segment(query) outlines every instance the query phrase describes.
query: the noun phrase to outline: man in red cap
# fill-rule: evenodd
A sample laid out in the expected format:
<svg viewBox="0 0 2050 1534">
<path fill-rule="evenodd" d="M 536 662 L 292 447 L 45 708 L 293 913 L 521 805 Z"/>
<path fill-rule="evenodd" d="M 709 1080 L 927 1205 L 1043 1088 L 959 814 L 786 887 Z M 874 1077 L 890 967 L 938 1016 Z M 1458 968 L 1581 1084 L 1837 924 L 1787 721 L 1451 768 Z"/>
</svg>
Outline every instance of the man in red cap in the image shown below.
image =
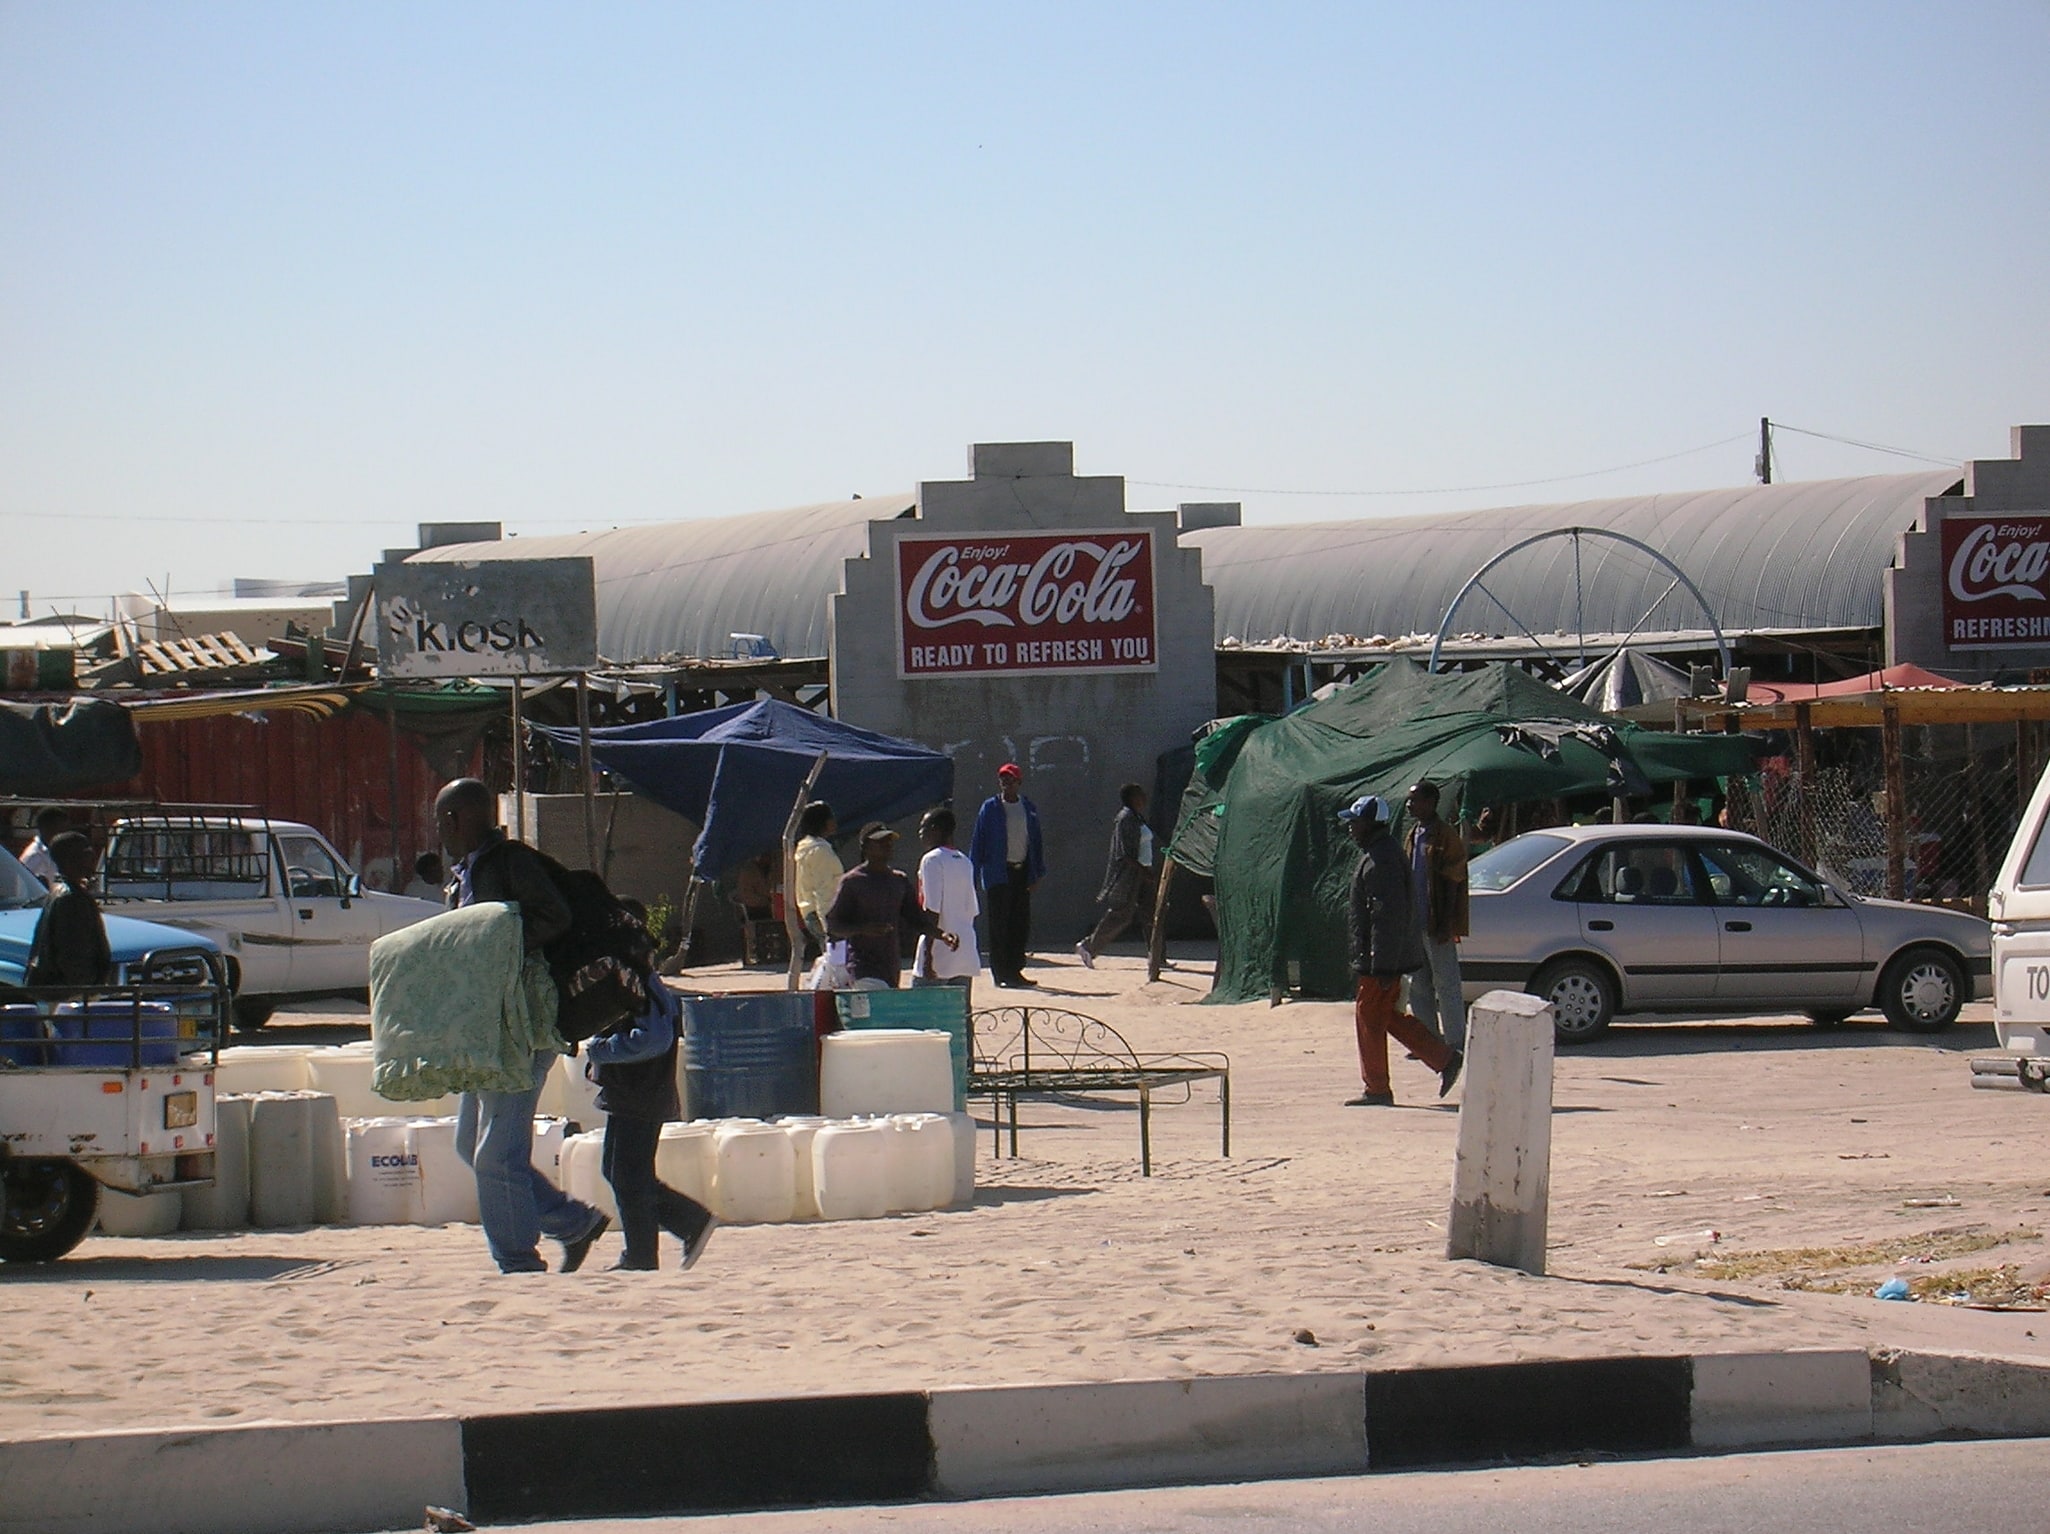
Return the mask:
<svg viewBox="0 0 2050 1534">
<path fill-rule="evenodd" d="M 969 852 L 988 918 L 990 970 L 998 987 L 1023 987 L 1032 984 L 1022 969 L 1029 946 L 1030 891 L 1046 874 L 1038 810 L 1021 792 L 1022 770 L 1016 763 L 1006 763 L 998 769 L 999 793 L 985 800 L 976 816 Z"/>
</svg>

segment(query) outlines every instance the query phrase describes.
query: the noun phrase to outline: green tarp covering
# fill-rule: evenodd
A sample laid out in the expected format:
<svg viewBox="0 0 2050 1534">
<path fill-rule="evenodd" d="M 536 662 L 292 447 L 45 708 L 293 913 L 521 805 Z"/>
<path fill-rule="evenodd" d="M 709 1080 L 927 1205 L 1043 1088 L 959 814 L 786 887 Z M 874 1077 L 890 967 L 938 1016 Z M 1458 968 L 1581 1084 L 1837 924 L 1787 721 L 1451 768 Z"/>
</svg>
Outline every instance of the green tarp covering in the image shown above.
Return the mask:
<svg viewBox="0 0 2050 1534">
<path fill-rule="evenodd" d="M 1291 715 L 1250 725 L 1233 719 L 1228 744 L 1207 754 L 1198 746 L 1198 769 L 1182 801 L 1171 851 L 1177 865 L 1214 878 L 1221 946 L 1212 1000 L 1243 1001 L 1265 998 L 1297 968 L 1296 984 L 1306 994 L 1336 998 L 1351 994 L 1346 935 L 1348 885 L 1356 856 L 1335 812 L 1360 794 L 1378 793 L 1398 805 L 1409 783 L 1428 776 L 1445 787 L 1447 810 L 1627 790 L 1676 781 L 1749 774 L 1755 765 L 1752 744 L 1741 736 L 1669 734 L 1618 723 L 1505 663 L 1462 674 L 1436 674 L 1398 658 L 1361 681 Z"/>
</svg>

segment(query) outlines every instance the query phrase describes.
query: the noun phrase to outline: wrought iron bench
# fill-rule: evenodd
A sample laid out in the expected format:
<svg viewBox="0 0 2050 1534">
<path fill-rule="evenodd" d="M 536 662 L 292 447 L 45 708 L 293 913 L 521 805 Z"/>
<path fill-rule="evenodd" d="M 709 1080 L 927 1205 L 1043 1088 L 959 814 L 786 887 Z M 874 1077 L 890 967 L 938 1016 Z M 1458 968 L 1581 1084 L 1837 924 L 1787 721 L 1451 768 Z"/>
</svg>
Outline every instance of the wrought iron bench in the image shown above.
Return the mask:
<svg viewBox="0 0 2050 1534">
<path fill-rule="evenodd" d="M 1228 1057 L 1217 1052 L 1184 1052 L 1140 1055 L 1110 1024 L 1066 1009 L 1025 1005 L 978 1010 L 971 1018 L 970 1065 L 966 1095 L 991 1100 L 996 1151 L 1002 1153 L 1003 1118 L 1008 1118 L 1011 1157 L 1018 1154 L 1018 1105 L 1021 1097 L 1046 1100 L 1103 1093 L 1134 1092 L 1138 1102 L 1143 1175 L 1151 1176 L 1151 1109 L 1155 1092 L 1178 1089 L 1187 1102 L 1197 1081 L 1218 1082 L 1221 1123 L 1221 1155 L 1230 1156 L 1230 1086 Z"/>
</svg>

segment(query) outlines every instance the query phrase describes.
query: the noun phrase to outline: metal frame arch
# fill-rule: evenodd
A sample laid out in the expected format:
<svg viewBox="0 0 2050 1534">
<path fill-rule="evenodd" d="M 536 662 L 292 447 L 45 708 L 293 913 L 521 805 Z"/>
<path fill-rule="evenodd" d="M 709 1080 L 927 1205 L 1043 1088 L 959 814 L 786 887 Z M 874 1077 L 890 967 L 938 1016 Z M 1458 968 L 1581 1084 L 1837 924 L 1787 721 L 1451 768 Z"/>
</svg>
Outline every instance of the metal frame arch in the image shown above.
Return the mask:
<svg viewBox="0 0 2050 1534">
<path fill-rule="evenodd" d="M 1711 604 L 1683 569 L 1663 553 L 1635 537 L 1606 528 L 1575 526 L 1552 529 L 1524 538 L 1488 559 L 1461 587 L 1448 606 L 1434 639 L 1426 669 L 1434 672 L 1440 669 L 1443 645 L 1452 627 L 1453 619 L 1468 595 L 1478 588 L 1491 597 L 1520 628 L 1521 621 L 1480 584 L 1488 572 L 1511 557 L 1539 543 L 1561 538 L 1574 539 L 1577 572 L 1579 541 L 1585 537 L 1604 538 L 1630 547 L 1654 560 L 1695 600 L 1713 633 L 1724 677 L 1729 676 L 1732 660 L 1729 645 Z M 1525 630 L 1526 637 L 1536 639 Z"/>
</svg>

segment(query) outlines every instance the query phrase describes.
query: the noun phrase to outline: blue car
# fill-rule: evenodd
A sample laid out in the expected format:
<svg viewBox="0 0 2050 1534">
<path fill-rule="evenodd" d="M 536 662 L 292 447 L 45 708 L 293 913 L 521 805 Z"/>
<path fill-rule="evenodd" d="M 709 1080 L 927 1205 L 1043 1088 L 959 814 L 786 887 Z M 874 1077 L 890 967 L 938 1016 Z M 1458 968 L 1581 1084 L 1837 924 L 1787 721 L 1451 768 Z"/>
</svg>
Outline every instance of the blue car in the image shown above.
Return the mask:
<svg viewBox="0 0 2050 1534">
<path fill-rule="evenodd" d="M 106 914 L 104 924 L 115 968 L 114 985 L 214 987 L 225 974 L 218 945 L 206 937 L 163 924 Z M 49 893 L 44 885 L 11 854 L 0 847 L 0 984 L 21 985 L 26 972 L 36 928 Z M 211 1017 L 213 1000 L 202 989 L 194 998 L 193 1016 Z"/>
</svg>

